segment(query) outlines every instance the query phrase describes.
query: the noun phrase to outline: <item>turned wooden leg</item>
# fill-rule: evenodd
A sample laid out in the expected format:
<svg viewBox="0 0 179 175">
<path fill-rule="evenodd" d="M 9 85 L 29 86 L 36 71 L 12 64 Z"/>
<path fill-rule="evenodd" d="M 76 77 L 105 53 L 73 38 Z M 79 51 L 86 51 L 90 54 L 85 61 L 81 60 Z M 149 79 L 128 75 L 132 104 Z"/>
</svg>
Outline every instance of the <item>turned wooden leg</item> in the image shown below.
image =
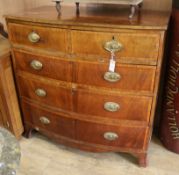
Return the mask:
<svg viewBox="0 0 179 175">
<path fill-rule="evenodd" d="M 78 17 L 80 13 L 79 6 L 80 3 L 78 2 L 76 2 L 76 13 Z"/>
<path fill-rule="evenodd" d="M 141 3 L 138 5 L 139 9 L 140 11 L 143 5 L 143 3 Z"/>
<path fill-rule="evenodd" d="M 61 1 L 56 1 L 56 9 L 58 13 L 59 16 L 61 13 Z"/>
<path fill-rule="evenodd" d="M 131 12 L 129 16 L 129 19 L 132 19 L 134 17 L 136 10 L 136 6 L 135 5 L 131 5 Z"/>
<path fill-rule="evenodd" d="M 140 3 L 138 6 L 138 21 L 142 20 L 141 19 L 141 9 L 143 5 L 143 3 Z"/>
<path fill-rule="evenodd" d="M 147 153 L 137 153 L 136 156 L 138 158 L 138 162 L 140 167 L 147 167 L 148 163 L 147 158 Z"/>
<path fill-rule="evenodd" d="M 24 137 L 29 138 L 31 137 L 33 128 L 32 128 L 29 126 L 25 126 L 24 134 L 23 132 Z"/>
</svg>

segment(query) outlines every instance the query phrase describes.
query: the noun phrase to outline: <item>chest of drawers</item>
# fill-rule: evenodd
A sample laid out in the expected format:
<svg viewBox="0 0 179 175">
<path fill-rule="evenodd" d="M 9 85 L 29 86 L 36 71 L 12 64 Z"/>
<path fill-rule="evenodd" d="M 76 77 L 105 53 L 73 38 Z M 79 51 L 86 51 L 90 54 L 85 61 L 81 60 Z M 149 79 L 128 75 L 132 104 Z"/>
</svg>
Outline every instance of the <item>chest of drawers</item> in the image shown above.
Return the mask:
<svg viewBox="0 0 179 175">
<path fill-rule="evenodd" d="M 140 166 L 146 166 L 147 151 L 152 131 L 152 126 L 155 110 L 161 69 L 164 44 L 165 32 L 167 28 L 169 14 L 164 12 L 141 12 L 140 19 L 134 17 L 133 21 L 129 21 L 127 16 L 128 12 L 111 10 L 111 13 L 106 13 L 104 7 L 98 11 L 95 10 L 97 7 L 81 7 L 80 16 L 75 14 L 75 7 L 67 7 L 62 8 L 61 16 L 57 16 L 57 13 L 53 7 L 44 7 L 16 15 L 10 15 L 6 17 L 10 40 L 12 44 L 13 64 L 26 133 L 28 136 L 33 128 L 63 144 L 85 150 L 97 152 L 112 151 L 118 152 L 118 151 L 130 153 L 138 158 Z M 105 43 L 114 39 L 122 46 L 122 50 L 116 53 L 116 68 L 114 74 L 108 71 L 109 63 L 110 53 L 104 49 Z"/>
</svg>

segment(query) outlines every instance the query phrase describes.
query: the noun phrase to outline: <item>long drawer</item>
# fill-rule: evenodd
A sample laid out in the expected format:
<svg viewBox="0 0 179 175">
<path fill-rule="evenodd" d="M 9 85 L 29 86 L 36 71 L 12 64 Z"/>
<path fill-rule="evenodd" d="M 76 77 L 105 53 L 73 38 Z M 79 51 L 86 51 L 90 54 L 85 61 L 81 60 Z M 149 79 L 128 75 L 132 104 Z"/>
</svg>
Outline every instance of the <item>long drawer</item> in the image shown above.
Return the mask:
<svg viewBox="0 0 179 175">
<path fill-rule="evenodd" d="M 45 49 L 51 51 L 57 51 L 67 53 L 68 47 L 67 35 L 67 31 L 66 29 L 54 28 L 44 27 L 29 25 L 17 24 L 13 23 L 9 23 L 8 25 L 10 38 L 12 43 L 16 44 L 20 44 L 26 46 L 34 48 Z"/>
<path fill-rule="evenodd" d="M 152 103 L 152 97 L 138 96 L 110 94 L 110 92 L 109 91 L 104 93 L 99 91 L 97 92 L 81 90 L 76 91 L 76 101 L 75 106 L 74 108 L 75 112 L 82 114 L 98 116 L 104 118 L 124 120 L 130 120 L 145 121 L 149 121 Z"/>
<path fill-rule="evenodd" d="M 71 32 L 72 44 L 72 53 L 78 55 L 85 55 L 83 56 L 89 55 L 93 55 L 106 58 L 109 58 L 110 54 L 109 52 L 104 49 L 104 44 L 107 42 L 112 41 L 113 38 L 122 45 L 122 49 L 118 52 L 116 54 L 116 58 L 120 60 L 121 59 L 132 63 L 136 62 L 137 63 L 153 62 L 155 64 L 158 58 L 160 39 L 160 34 L 150 32 L 150 31 L 146 33 L 142 31 L 128 30 L 124 30 L 117 32 L 119 33 L 105 32 L 100 32 L 82 31 L 74 30 Z"/>
<path fill-rule="evenodd" d="M 14 50 L 14 52 L 15 66 L 17 71 L 22 70 L 20 71 L 25 71 L 38 75 L 45 76 L 51 78 L 57 79 L 63 81 L 72 81 L 72 64 L 71 62 L 64 59 L 53 57 L 42 56 L 34 54 L 30 54 L 29 52 L 21 52 Z"/>
<path fill-rule="evenodd" d="M 43 129 L 53 133 L 61 135 L 67 137 L 74 138 L 75 136 L 75 120 L 68 118 L 66 118 L 60 115 L 54 113 L 38 106 L 33 104 L 29 104 L 23 101 L 21 101 L 23 113 L 24 121 L 25 123 L 29 123 L 33 125 L 35 129 L 36 128 Z"/>
<path fill-rule="evenodd" d="M 155 80 L 155 75 L 156 67 L 154 66 L 145 66 L 135 65 L 117 64 L 116 67 L 115 73 L 112 73 L 108 72 L 109 67 L 109 63 L 90 62 L 84 61 L 79 61 L 75 63 L 76 67 L 76 82 L 82 84 L 90 85 L 93 86 L 97 86 L 114 89 L 129 91 L 138 91 L 153 92 Z"/>
<path fill-rule="evenodd" d="M 126 126 L 119 126 L 107 125 L 92 123 L 80 121 L 76 121 L 76 139 L 85 142 L 97 144 L 110 146 L 128 148 L 139 149 L 143 149 L 145 145 L 144 146 L 144 142 L 147 132 L 148 132 L 148 128 L 144 127 Z"/>
<path fill-rule="evenodd" d="M 67 87 L 59 82 L 51 80 L 44 79 L 40 77 L 37 78 L 33 76 L 29 77 L 30 76 L 21 75 L 17 76 L 18 85 L 19 89 L 19 93 L 21 97 L 25 97 L 39 102 L 44 104 L 49 105 L 53 107 L 56 107 L 63 110 L 67 110 L 71 111 L 72 109 L 72 96 L 70 84 L 69 87 Z"/>
</svg>

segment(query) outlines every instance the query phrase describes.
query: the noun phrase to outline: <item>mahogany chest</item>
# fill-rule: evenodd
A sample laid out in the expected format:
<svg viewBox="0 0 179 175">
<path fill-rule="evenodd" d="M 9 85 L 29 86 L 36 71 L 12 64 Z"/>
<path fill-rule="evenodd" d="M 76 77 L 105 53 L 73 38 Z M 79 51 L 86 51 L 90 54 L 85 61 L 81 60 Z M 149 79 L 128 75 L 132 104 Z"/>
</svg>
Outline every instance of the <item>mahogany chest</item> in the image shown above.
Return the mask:
<svg viewBox="0 0 179 175">
<path fill-rule="evenodd" d="M 165 33 L 167 28 L 168 23 L 169 13 L 163 12 L 141 11 L 140 15 L 133 18 L 133 20 L 129 20 L 127 11 L 111 8 L 113 9 L 98 6 L 80 7 L 80 14 L 76 14 L 75 7 L 63 6 L 60 17 L 57 13 L 54 7 L 43 7 L 15 15 L 10 15 L 6 16 L 9 35 L 12 46 L 13 60 L 13 64 L 25 128 L 27 135 L 34 129 L 63 144 L 85 150 L 97 152 L 112 151 L 118 152 L 118 151 L 130 153 L 138 158 L 140 166 L 146 166 L 147 151 L 152 132 L 152 126 L 154 117 L 157 98 L 163 54 Z M 116 69 L 109 72 L 109 65 L 111 53 L 103 47 L 107 45 L 108 49 L 120 49 L 115 55 Z"/>
</svg>

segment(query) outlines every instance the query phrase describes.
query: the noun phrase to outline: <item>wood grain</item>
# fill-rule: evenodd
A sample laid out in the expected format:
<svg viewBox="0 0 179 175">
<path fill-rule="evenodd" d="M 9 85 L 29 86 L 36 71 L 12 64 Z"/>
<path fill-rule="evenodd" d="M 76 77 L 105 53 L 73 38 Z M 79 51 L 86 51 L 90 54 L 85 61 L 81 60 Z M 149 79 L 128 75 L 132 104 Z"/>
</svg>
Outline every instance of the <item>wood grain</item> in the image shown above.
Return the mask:
<svg viewBox="0 0 179 175">
<path fill-rule="evenodd" d="M 8 27 L 10 32 L 11 40 L 14 43 L 16 43 L 29 46 L 30 47 L 35 47 L 40 49 L 44 49 L 48 50 L 53 51 L 67 52 L 68 47 L 67 42 L 67 31 L 63 29 L 53 28 L 50 29 L 42 27 L 27 25 L 14 24 L 10 24 Z M 29 34 L 31 33 L 34 32 L 38 34 L 40 38 L 40 40 L 36 43 L 32 43 L 28 38 Z"/>
<path fill-rule="evenodd" d="M 75 64 L 76 71 L 77 73 L 76 78 L 76 82 L 80 84 L 84 84 L 92 86 L 103 87 L 111 89 L 114 89 L 122 91 L 142 91 L 149 92 L 153 93 L 155 73 L 155 69 L 157 69 L 153 66 L 149 66 L 131 65 L 119 64 L 118 62 L 116 65 L 115 72 L 119 74 L 121 77 L 119 81 L 115 82 L 109 82 L 106 80 L 104 78 L 105 73 L 109 71 L 109 60 L 105 60 L 107 61 L 103 63 L 104 59 L 102 59 L 103 60 L 102 62 L 98 61 L 94 62 L 86 61 L 77 61 Z"/>
<path fill-rule="evenodd" d="M 124 30 L 131 29 L 154 29 L 163 30 L 167 29 L 168 23 L 168 18 L 171 12 L 153 11 L 148 11 L 142 10 L 139 16 L 135 16 L 132 21 L 128 19 L 128 8 L 121 11 L 115 6 L 113 6 L 108 9 L 108 5 L 106 8 L 98 6 L 93 5 L 89 7 L 82 7 L 80 12 L 80 16 L 76 15 L 76 9 L 74 5 L 74 7 L 68 6 L 64 6 L 62 9 L 61 15 L 59 16 L 53 7 L 46 6 L 33 9 L 29 10 L 28 13 L 24 11 L 20 11 L 19 13 L 6 15 L 7 22 L 14 21 L 19 21 L 19 23 L 31 25 L 33 26 L 33 21 L 36 27 L 39 26 L 49 26 L 64 28 L 68 26 L 72 29 L 76 29 L 89 30 L 89 28 L 84 28 L 90 26 L 90 31 L 94 31 L 101 30 L 105 31 L 106 28 L 111 30 L 110 32 L 114 31 L 117 29 L 126 29 Z M 26 21 L 22 20 L 26 17 Z M 31 29 L 33 28 L 28 28 Z"/>
<path fill-rule="evenodd" d="M 0 36 L 0 44 L 1 48 L 0 49 L 1 53 L 0 58 L 0 110 L 1 116 L 0 114 L 1 120 L 1 125 L 8 129 L 18 138 L 20 138 L 23 131 L 23 127 L 19 107 L 18 101 L 16 93 L 16 89 L 14 83 L 13 73 L 11 65 L 10 53 L 9 44 L 5 39 Z"/>
<path fill-rule="evenodd" d="M 54 133 L 58 133 L 59 135 L 71 138 L 75 138 L 75 120 L 67 118 L 62 117 L 64 116 L 57 115 L 50 111 L 46 110 L 44 110 L 34 105 L 31 105 L 22 101 L 22 106 L 23 112 L 25 116 L 24 116 L 26 120 L 24 121 L 27 122 L 32 123 L 37 130 L 38 127 L 39 131 L 41 129 L 48 130 Z M 45 117 L 51 122 L 48 124 L 43 124 L 40 120 L 41 117 Z"/>
<path fill-rule="evenodd" d="M 5 21 L 3 15 L 11 13 L 14 13 L 38 7 L 48 5 L 54 6 L 54 3 L 48 0 L 12 0 L 8 0 L 4 1 L 0 1 L 0 20 L 5 26 Z M 144 3 L 143 8 L 146 9 L 153 10 L 170 11 L 172 6 L 172 1 L 170 0 L 157 0 L 159 1 L 151 0 L 144 0 Z M 73 3 L 72 5 L 74 6 Z M 55 8 L 54 9 L 55 11 Z"/>
<path fill-rule="evenodd" d="M 49 56 L 43 56 L 40 54 L 36 54 L 36 55 L 30 52 L 14 51 L 15 65 L 17 71 L 26 71 L 30 73 L 47 77 L 60 80 L 62 81 L 66 81 L 71 82 L 72 80 L 72 63 L 66 59 L 57 57 Z M 38 70 L 33 69 L 30 64 L 33 60 L 39 61 L 42 65 L 42 69 Z"/>
<path fill-rule="evenodd" d="M 48 104 L 46 105 L 54 106 L 63 110 L 67 110 L 71 111 L 72 109 L 72 96 L 71 89 L 68 87 L 62 86 L 56 81 L 44 81 L 44 79 L 39 77 L 29 77 L 27 74 L 23 73 L 25 74 L 19 73 L 22 74 L 17 77 L 19 89 L 20 96 L 35 100 L 41 103 Z M 41 89 L 45 91 L 46 92 L 46 96 L 43 97 L 39 96 L 35 93 L 37 89 Z"/>
<path fill-rule="evenodd" d="M 157 60 L 160 37 L 160 33 L 156 33 L 142 31 L 130 30 L 129 32 L 120 30 L 116 33 L 112 33 L 111 31 L 107 32 L 99 32 L 81 31 L 77 31 L 73 30 L 71 35 L 72 41 L 72 53 L 78 56 L 78 54 L 87 55 L 97 55 L 103 58 L 103 57 L 109 59 L 110 55 L 110 53 L 104 49 L 104 44 L 107 42 L 111 41 L 113 37 L 114 37 L 116 41 L 122 44 L 122 49 L 115 54 L 117 60 L 123 59 L 132 60 L 133 60 L 134 63 L 136 58 L 137 58 L 149 60 Z"/>
<path fill-rule="evenodd" d="M 120 147 L 140 149 L 143 150 L 144 144 L 145 143 L 141 141 L 144 140 L 144 139 L 147 132 L 147 128 L 143 128 L 121 127 L 116 127 L 108 125 L 97 125 L 94 123 L 81 122 L 77 122 L 76 125 L 77 131 L 77 135 L 76 133 L 77 138 L 75 139 L 89 143 L 93 143 L 97 144 L 113 146 L 117 147 L 118 146 Z M 113 141 L 106 140 L 103 135 L 107 132 L 113 132 L 119 135 L 118 139 L 117 139 Z"/>
<path fill-rule="evenodd" d="M 152 99 L 151 97 L 142 97 L 122 95 L 113 95 L 106 93 L 106 94 L 98 92 L 99 93 L 95 93 L 92 91 L 86 91 L 78 90 L 75 96 L 77 100 L 75 104 L 75 112 L 79 113 L 80 114 L 86 114 L 91 115 L 98 116 L 102 118 L 114 119 L 123 120 L 128 120 L 145 121 L 149 122 L 150 113 L 151 109 Z M 114 112 L 110 112 L 104 109 L 104 104 L 107 102 L 114 102 L 120 105 L 120 109 L 118 111 Z"/>
<path fill-rule="evenodd" d="M 95 6 L 81 7 L 80 15 L 76 15 L 74 7 L 67 6 L 62 8 L 62 12 L 59 17 L 53 7 L 42 7 L 12 16 L 7 16 L 7 22 L 9 29 L 10 39 L 13 45 L 13 61 L 19 93 L 25 126 L 26 133 L 29 135 L 32 129 L 36 129 L 50 137 L 55 139 L 64 144 L 91 151 L 121 151 L 128 152 L 138 158 L 140 166 L 147 166 L 147 151 L 151 135 L 154 115 L 156 105 L 162 62 L 162 57 L 164 46 L 165 33 L 167 28 L 170 13 L 166 12 L 158 12 L 142 10 L 139 16 L 136 16 L 131 22 L 125 17 L 129 15 L 127 10 L 120 11 L 118 8 Z M 117 64 L 116 71 L 122 75 L 120 81 L 115 84 L 104 81 L 104 73 L 108 70 L 110 53 L 106 52 L 103 47 L 105 42 L 111 40 L 113 36 L 123 44 L 123 49 L 116 56 Z M 38 44 L 29 44 L 27 40 L 28 33 L 35 28 L 41 34 L 42 38 Z M 72 120 L 75 122 L 74 139 L 64 136 L 60 127 L 68 130 L 66 127 L 67 122 Z M 33 71 L 28 67 L 33 57 L 41 61 L 46 67 L 40 71 Z M 106 102 L 115 102 L 120 106 L 117 112 L 110 112 L 103 108 Z M 39 123 L 39 114 L 49 117 L 53 127 L 45 127 Z M 119 139 L 115 141 L 105 141 L 103 135 L 107 132 L 114 132 L 119 135 Z M 46 91 L 46 95 L 42 97 L 37 96 L 35 92 L 39 88 Z M 63 125 L 58 126 L 58 121 L 62 121 Z M 58 68 L 59 70 L 60 75 L 57 75 Z"/>
</svg>

